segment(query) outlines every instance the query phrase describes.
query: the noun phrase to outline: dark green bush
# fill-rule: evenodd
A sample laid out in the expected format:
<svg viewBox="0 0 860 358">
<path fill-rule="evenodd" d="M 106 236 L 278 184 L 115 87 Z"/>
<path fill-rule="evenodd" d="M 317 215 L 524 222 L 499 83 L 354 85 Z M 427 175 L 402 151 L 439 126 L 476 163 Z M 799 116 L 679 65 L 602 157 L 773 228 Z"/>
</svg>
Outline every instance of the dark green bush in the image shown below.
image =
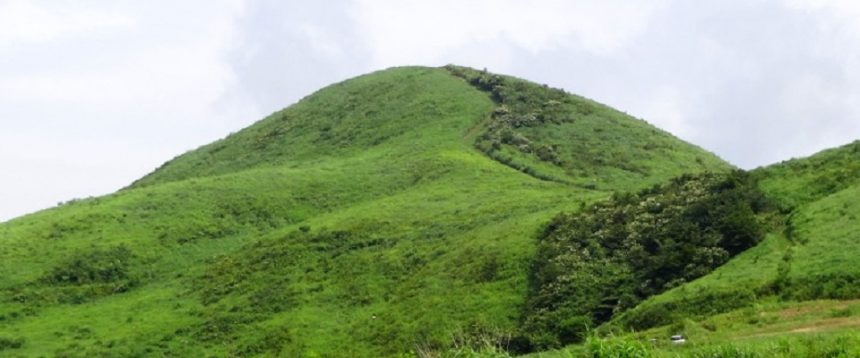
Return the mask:
<svg viewBox="0 0 860 358">
<path fill-rule="evenodd" d="M 779 293 L 782 299 L 793 300 L 832 299 L 855 299 L 860 297 L 860 276 L 853 274 L 838 273 L 834 274 L 830 274 L 791 279 L 786 278 L 784 283 L 780 287 Z"/>
<path fill-rule="evenodd" d="M 127 246 L 121 245 L 110 248 L 95 248 L 88 251 L 77 251 L 72 253 L 69 258 L 46 273 L 39 279 L 24 285 L 7 289 L 5 294 L 14 302 L 30 304 L 65 303 L 72 304 L 78 304 L 86 302 L 94 298 L 126 292 L 136 286 L 142 274 L 132 274 L 132 262 L 136 257 Z"/>
<path fill-rule="evenodd" d="M 745 173 L 739 171 L 727 175 L 709 174 L 681 176 L 665 186 L 659 186 L 634 194 L 616 194 L 609 200 L 584 209 L 577 213 L 559 215 L 549 223 L 541 237 L 531 271 L 531 289 L 523 321 L 524 332 L 533 332 L 538 348 L 550 348 L 582 339 L 584 331 L 573 327 L 597 325 L 634 306 L 646 298 L 706 274 L 724 263 L 732 256 L 758 243 L 763 238 L 764 228 L 756 216 L 769 207 L 757 190 L 756 183 Z M 672 317 L 672 307 L 652 307 L 653 311 L 645 311 L 627 319 L 632 327 L 660 325 Z M 690 303 L 712 307 L 716 312 L 736 305 L 725 297 L 702 296 L 704 302 Z"/>
<path fill-rule="evenodd" d="M 644 304 L 638 306 L 621 314 L 617 321 L 627 329 L 642 330 L 672 323 L 684 317 L 702 317 L 726 312 L 749 305 L 750 303 L 755 302 L 758 296 L 752 291 L 743 289 L 724 291 L 716 291 L 698 294 L 675 301 Z"/>
<path fill-rule="evenodd" d="M 131 250 L 122 245 L 108 249 L 96 249 L 91 251 L 75 253 L 68 261 L 54 268 L 44 280 L 56 284 L 64 284 L 79 285 L 97 283 L 110 283 L 129 279 L 129 265 L 133 256 Z"/>
<path fill-rule="evenodd" d="M 0 351 L 11 349 L 16 349 L 21 348 L 24 344 L 25 340 L 22 338 L 18 338 L 0 337 Z"/>
</svg>

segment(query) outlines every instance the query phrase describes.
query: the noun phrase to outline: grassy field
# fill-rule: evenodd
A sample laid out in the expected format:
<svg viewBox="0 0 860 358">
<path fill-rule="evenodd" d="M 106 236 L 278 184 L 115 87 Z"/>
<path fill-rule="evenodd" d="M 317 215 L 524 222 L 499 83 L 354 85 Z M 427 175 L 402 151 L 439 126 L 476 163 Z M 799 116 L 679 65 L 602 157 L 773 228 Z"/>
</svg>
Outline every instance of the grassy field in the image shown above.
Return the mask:
<svg viewBox="0 0 860 358">
<path fill-rule="evenodd" d="M 242 131 L 178 157 L 116 194 L 70 202 L 62 206 L 0 224 L 0 356 L 224 356 L 247 355 L 298 356 L 393 356 L 419 350 L 438 351 L 456 346 L 455 337 L 480 337 L 483 331 L 503 335 L 516 329 L 527 289 L 527 277 L 537 234 L 552 216 L 610 196 L 613 191 L 642 189 L 687 172 L 726 171 L 731 167 L 712 155 L 627 115 L 565 93 L 560 111 L 570 120 L 512 128 L 531 142 L 529 149 L 500 143 L 501 154 L 491 155 L 477 146 L 499 107 L 506 104 L 446 69 L 396 68 L 356 78 L 328 87 Z M 542 86 L 506 77 L 504 84 L 523 92 L 522 114 L 548 103 Z M 533 148 L 558 148 L 557 161 L 548 160 Z M 607 152 L 613 160 L 597 160 Z M 593 153 L 583 158 L 581 148 Z"/>
<path fill-rule="evenodd" d="M 614 321 L 597 329 L 591 344 L 577 345 L 564 350 L 537 355 L 544 357 L 592 355 L 596 356 L 689 357 L 848 357 L 860 355 L 860 335 L 855 334 L 860 322 L 858 318 L 858 271 L 856 258 L 860 255 L 860 222 L 856 219 L 860 211 L 860 178 L 852 174 L 860 163 L 857 142 L 826 151 L 808 158 L 797 159 L 758 169 L 751 174 L 760 179 L 761 188 L 783 213 L 768 218 L 774 228 L 762 243 L 744 252 L 706 276 L 651 298 L 616 317 Z M 685 334 L 689 344 L 674 347 L 666 339 L 673 334 Z M 656 346 L 650 341 L 652 337 L 660 340 Z M 605 348 L 605 354 L 597 354 L 601 347 Z M 625 351 L 638 352 L 627 356 Z"/>
<path fill-rule="evenodd" d="M 690 319 L 679 321 L 672 325 L 640 332 L 600 338 L 593 338 L 585 344 L 554 351 L 533 354 L 528 356 L 536 358 L 579 357 L 583 356 L 600 357 L 796 357 L 854 357 L 860 354 L 860 335 L 856 332 L 860 324 L 860 302 L 853 300 L 846 301 L 824 300 L 800 302 L 794 301 L 778 302 L 771 300 L 763 300 L 752 306 L 699 320 Z M 685 335 L 686 344 L 672 344 L 668 337 L 677 334 Z"/>
</svg>

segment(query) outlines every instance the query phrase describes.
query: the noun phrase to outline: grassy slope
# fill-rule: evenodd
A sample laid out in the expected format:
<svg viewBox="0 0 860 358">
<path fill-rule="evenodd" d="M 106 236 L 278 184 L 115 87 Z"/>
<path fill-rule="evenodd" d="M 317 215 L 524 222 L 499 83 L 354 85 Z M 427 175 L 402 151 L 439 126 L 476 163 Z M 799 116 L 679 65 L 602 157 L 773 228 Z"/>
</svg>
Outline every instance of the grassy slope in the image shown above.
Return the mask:
<svg viewBox="0 0 860 358">
<path fill-rule="evenodd" d="M 175 159 L 116 195 L 75 202 L 0 225 L 0 344 L 0 353 L 35 355 L 62 353 L 81 356 L 107 352 L 119 355 L 148 353 L 177 355 L 277 353 L 291 356 L 395 354 L 421 344 L 446 345 L 454 332 L 472 329 L 508 330 L 515 325 L 526 287 L 526 272 L 536 230 L 559 210 L 575 210 L 581 204 L 609 196 L 608 192 L 537 179 L 496 162 L 474 148 L 473 128 L 489 116 L 495 104 L 485 95 L 441 69 L 401 68 L 371 74 L 333 85 L 243 131 Z M 597 152 L 640 147 L 657 140 L 678 155 L 645 154 L 649 174 L 596 167 L 583 179 L 632 190 L 690 171 L 729 168 L 715 157 L 616 112 L 610 120 L 595 116 L 559 126 L 550 135 L 532 134 L 531 141 L 561 141 L 575 134 Z M 612 137 L 637 139 L 623 143 L 582 135 L 582 131 L 598 127 Z M 66 271 L 95 275 L 92 282 L 69 282 Z M 96 259 L 100 267 L 82 267 L 75 258 Z M 117 247 L 129 249 L 131 258 L 111 256 Z"/>
<path fill-rule="evenodd" d="M 706 315 L 748 305 L 762 297 L 778 295 L 785 299 L 838 298 L 860 298 L 860 290 L 852 288 L 860 277 L 852 259 L 860 254 L 860 223 L 857 218 L 860 208 L 856 200 L 860 191 L 860 160 L 860 141 L 840 148 L 828 150 L 808 158 L 789 161 L 756 170 L 753 175 L 760 177 L 762 190 L 779 205 L 785 213 L 784 222 L 774 224 L 778 229 L 769 235 L 763 243 L 739 256 L 707 276 L 651 299 L 621 317 L 621 321 L 641 319 L 640 315 L 654 315 L 671 316 Z"/>
<path fill-rule="evenodd" d="M 860 336 L 856 331 L 860 326 L 860 301 L 815 300 L 803 302 L 778 302 L 766 301 L 750 307 L 709 317 L 702 320 L 686 320 L 670 326 L 661 327 L 637 333 L 597 340 L 587 344 L 554 351 L 541 352 L 528 356 L 534 358 L 568 358 L 585 356 L 608 357 L 632 356 L 645 358 L 674 357 L 747 357 L 751 358 L 788 357 L 796 358 L 817 357 L 856 357 L 860 352 Z M 687 344 L 674 345 L 669 342 L 668 337 L 682 332 L 687 338 Z M 656 338 L 654 344 L 648 341 Z"/>
<path fill-rule="evenodd" d="M 496 112 L 473 129 L 477 135 L 476 146 L 494 159 L 542 179 L 556 181 L 586 188 L 614 191 L 624 191 L 663 183 L 666 173 L 696 172 L 712 168 L 724 168 L 726 163 L 714 155 L 680 140 L 662 130 L 610 107 L 561 90 L 511 77 L 451 65 L 444 68 L 488 94 L 497 104 Z"/>
<path fill-rule="evenodd" d="M 852 185 L 860 184 L 860 140 L 840 147 L 826 150 L 806 158 L 788 160 L 777 164 L 755 170 L 754 173 L 761 178 L 762 189 L 780 205 L 786 212 L 803 205 L 827 196 Z"/>
<path fill-rule="evenodd" d="M 653 297 L 620 316 L 615 322 L 629 327 L 652 328 L 628 337 L 637 340 L 685 333 L 693 344 L 682 348 L 660 348 L 656 356 L 711 354 L 721 350 L 749 356 L 782 356 L 801 357 L 826 351 L 827 345 L 857 353 L 860 346 L 860 337 L 843 333 L 860 327 L 856 301 L 805 301 L 819 299 L 860 299 L 860 273 L 855 260 L 860 254 L 860 204 L 857 200 L 860 195 L 860 141 L 845 146 L 824 151 L 808 158 L 796 159 L 756 170 L 752 173 L 759 178 L 762 189 L 775 201 L 785 214 L 780 223 L 775 223 L 776 230 L 757 246 L 743 253 L 712 273 L 692 282 Z M 585 348 L 581 346 L 545 356 L 575 352 Z"/>
</svg>

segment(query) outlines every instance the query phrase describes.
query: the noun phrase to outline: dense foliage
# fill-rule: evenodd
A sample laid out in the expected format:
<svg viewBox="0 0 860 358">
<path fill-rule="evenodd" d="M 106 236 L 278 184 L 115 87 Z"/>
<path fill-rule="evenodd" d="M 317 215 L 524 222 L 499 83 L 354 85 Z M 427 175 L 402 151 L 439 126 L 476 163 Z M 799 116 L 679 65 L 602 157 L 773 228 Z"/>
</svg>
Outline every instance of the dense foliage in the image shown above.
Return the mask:
<svg viewBox="0 0 860 358">
<path fill-rule="evenodd" d="M 584 108 L 583 114 L 590 113 L 592 105 L 584 101 L 576 101 L 573 97 L 561 90 L 538 86 L 524 81 L 518 81 L 484 71 L 480 72 L 453 66 L 447 67 L 454 74 L 465 79 L 476 88 L 489 93 L 492 99 L 499 104 L 487 122 L 485 132 L 476 139 L 476 147 L 495 159 L 517 169 L 545 180 L 559 180 L 537 172 L 532 166 L 519 164 L 504 154 L 501 147 L 508 146 L 524 154 L 536 156 L 539 160 L 561 166 L 565 165 L 558 153 L 559 144 L 534 142 L 518 128 L 543 126 L 549 124 L 572 123 L 577 113 L 570 112 L 567 107 L 577 104 Z"/>
<path fill-rule="evenodd" d="M 757 180 L 762 191 L 779 209 L 770 219 L 774 228 L 761 243 L 702 278 L 649 299 L 613 319 L 613 324 L 629 329 L 641 330 L 691 318 L 698 319 L 745 307 L 753 306 L 765 300 L 791 301 L 821 299 L 860 299 L 860 271 L 855 263 L 860 248 L 860 176 L 860 141 L 837 148 L 829 149 L 808 158 L 795 159 L 752 171 L 751 176 Z"/>
<path fill-rule="evenodd" d="M 607 321 L 616 313 L 632 307 L 645 298 L 683 284 L 710 272 L 733 256 L 758 243 L 762 238 L 765 230 L 757 216 L 768 208 L 754 181 L 746 174 L 738 171 L 728 175 L 706 174 L 695 176 L 687 175 L 673 180 L 667 185 L 642 191 L 637 194 L 620 194 L 576 213 L 562 214 L 552 220 L 541 237 L 532 272 L 532 293 L 528 302 L 524 326 L 533 344 L 540 348 L 550 347 L 582 340 L 588 329 Z"/>
<path fill-rule="evenodd" d="M 472 86 L 486 93 L 497 104 L 492 114 L 474 129 L 475 147 L 495 160 L 539 179 L 576 185 L 588 189 L 605 189 L 626 191 L 635 184 L 626 180 L 637 180 L 657 184 L 649 179 L 657 173 L 694 173 L 715 165 L 719 160 L 712 155 L 698 148 L 684 148 L 669 134 L 606 106 L 562 90 L 507 76 L 450 65 L 445 67 L 453 75 L 463 79 Z M 619 181 L 605 178 L 624 178 L 624 186 L 618 186 Z"/>
</svg>

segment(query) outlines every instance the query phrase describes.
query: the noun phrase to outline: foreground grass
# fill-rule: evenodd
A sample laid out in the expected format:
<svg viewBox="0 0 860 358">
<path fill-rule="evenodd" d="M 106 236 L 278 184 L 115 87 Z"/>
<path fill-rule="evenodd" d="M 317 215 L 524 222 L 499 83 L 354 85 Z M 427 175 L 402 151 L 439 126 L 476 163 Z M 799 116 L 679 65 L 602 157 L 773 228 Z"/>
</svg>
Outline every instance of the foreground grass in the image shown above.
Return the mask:
<svg viewBox="0 0 860 358">
<path fill-rule="evenodd" d="M 710 317 L 700 321 L 688 320 L 642 332 L 617 335 L 606 338 L 592 337 L 587 343 L 556 351 L 539 353 L 528 356 L 545 358 L 566 357 L 797 357 L 853 357 L 860 354 L 860 335 L 856 330 L 860 325 L 860 301 L 821 300 L 805 302 L 763 302 L 756 306 Z M 671 344 L 668 337 L 681 333 L 688 341 L 684 344 Z"/>
</svg>

